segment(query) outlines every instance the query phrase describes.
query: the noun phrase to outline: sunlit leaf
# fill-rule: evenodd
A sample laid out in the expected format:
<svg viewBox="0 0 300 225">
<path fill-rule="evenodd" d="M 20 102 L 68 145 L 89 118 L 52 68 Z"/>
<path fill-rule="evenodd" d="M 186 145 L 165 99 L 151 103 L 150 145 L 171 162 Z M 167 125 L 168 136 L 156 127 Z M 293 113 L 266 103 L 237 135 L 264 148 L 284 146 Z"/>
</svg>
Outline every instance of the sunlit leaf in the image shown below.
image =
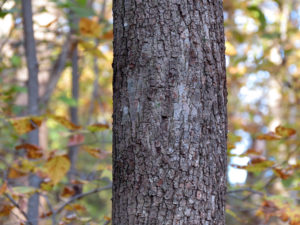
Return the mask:
<svg viewBox="0 0 300 225">
<path fill-rule="evenodd" d="M 68 156 L 55 156 L 46 163 L 45 166 L 46 172 L 51 179 L 51 180 L 53 184 L 57 184 L 60 180 L 61 181 L 68 171 L 70 167 L 70 160 L 66 157 Z"/>
<path fill-rule="evenodd" d="M 49 117 L 53 119 L 57 122 L 64 126 L 65 127 L 71 130 L 77 130 L 81 129 L 81 126 L 76 125 L 67 119 L 66 117 L 54 115 L 52 114 L 48 114 L 48 118 Z"/>
<path fill-rule="evenodd" d="M 71 204 L 67 206 L 66 209 L 70 211 L 85 211 L 86 209 L 83 205 L 79 204 Z"/>
<path fill-rule="evenodd" d="M 106 152 L 99 149 L 94 148 L 89 146 L 82 146 L 82 149 L 87 152 L 91 155 L 97 158 L 102 159 L 104 159 L 110 154 Z"/>
<path fill-rule="evenodd" d="M 102 53 L 103 52 L 96 47 L 98 46 L 96 46 L 92 43 L 85 41 L 81 40 L 80 42 L 79 40 L 79 45 L 86 51 L 99 58 L 106 59 L 106 56 Z"/>
<path fill-rule="evenodd" d="M 1 185 L 0 190 L 0 196 L 1 194 L 2 196 L 3 192 L 4 194 L 7 189 L 7 182 L 6 181 Z"/>
<path fill-rule="evenodd" d="M 100 33 L 101 29 L 101 28 L 98 22 L 94 20 L 87 18 L 81 18 L 79 22 L 79 30 L 82 35 L 90 37 L 98 37 Z"/>
<path fill-rule="evenodd" d="M 280 137 L 276 134 L 274 132 L 270 132 L 266 134 L 262 134 L 256 137 L 258 138 L 256 139 L 263 140 L 271 141 L 276 140 L 280 140 Z"/>
<path fill-rule="evenodd" d="M 289 137 L 295 134 L 296 134 L 296 130 L 294 129 L 285 127 L 280 125 L 281 126 L 277 126 L 275 130 L 275 133 L 280 136 L 285 137 Z"/>
<path fill-rule="evenodd" d="M 41 126 L 43 119 L 43 117 L 39 116 L 30 116 L 32 117 L 28 117 L 16 118 L 10 119 L 10 121 L 18 134 L 21 135 L 22 135 L 31 131 L 35 129 L 36 129 Z"/>
<path fill-rule="evenodd" d="M 235 48 L 230 42 L 226 41 L 225 45 L 226 49 L 225 54 L 229 56 L 233 56 L 237 54 L 237 52 Z"/>
<path fill-rule="evenodd" d="M 105 216 L 104 215 L 104 220 L 109 221 L 111 221 L 111 217 Z"/>
<path fill-rule="evenodd" d="M 59 100 L 70 106 L 75 107 L 78 105 L 76 100 L 73 98 L 68 97 L 64 95 L 61 96 L 57 99 Z"/>
<path fill-rule="evenodd" d="M 87 129 L 92 132 L 96 132 L 105 130 L 109 129 L 109 125 L 107 124 L 95 123 L 97 124 L 94 124 L 87 126 Z"/>
<path fill-rule="evenodd" d="M 294 170 L 288 169 L 284 169 L 276 167 L 277 168 L 273 168 L 273 170 L 277 176 L 278 176 L 282 179 L 288 179 L 291 175 L 292 177 L 293 171 Z"/>
<path fill-rule="evenodd" d="M 37 159 L 42 157 L 43 156 L 43 152 L 41 148 L 39 146 L 27 143 L 26 143 L 19 145 L 15 147 L 17 149 L 15 150 L 25 149 L 27 154 L 27 157 L 31 159 Z"/>
<path fill-rule="evenodd" d="M 267 169 L 268 169 L 274 165 L 274 163 L 273 161 L 265 160 L 264 161 L 258 162 L 258 161 L 253 164 L 254 163 L 251 163 L 245 166 L 235 165 L 236 164 L 231 164 L 232 167 L 240 169 L 244 169 L 250 172 L 261 172 Z"/>
<path fill-rule="evenodd" d="M 251 5 L 253 6 L 249 6 L 248 9 L 252 14 L 252 16 L 258 20 L 259 20 L 260 24 L 260 29 L 262 32 L 265 28 L 267 23 L 266 24 L 266 19 L 264 14 L 262 10 L 257 6 L 255 5 Z"/>
<path fill-rule="evenodd" d="M 1 204 L 0 207 L 0 217 L 9 216 L 10 214 L 10 213 L 14 207 L 14 206 L 4 203 L 6 204 Z"/>
<path fill-rule="evenodd" d="M 13 168 L 13 167 L 9 169 L 8 178 L 13 179 L 19 178 L 24 176 L 28 174 L 27 173 L 22 171 L 19 169 Z"/>
<path fill-rule="evenodd" d="M 12 188 L 13 192 L 17 193 L 18 194 L 30 194 L 35 192 L 37 190 L 33 187 L 27 186 L 16 186 L 18 187 L 14 187 Z"/>
</svg>

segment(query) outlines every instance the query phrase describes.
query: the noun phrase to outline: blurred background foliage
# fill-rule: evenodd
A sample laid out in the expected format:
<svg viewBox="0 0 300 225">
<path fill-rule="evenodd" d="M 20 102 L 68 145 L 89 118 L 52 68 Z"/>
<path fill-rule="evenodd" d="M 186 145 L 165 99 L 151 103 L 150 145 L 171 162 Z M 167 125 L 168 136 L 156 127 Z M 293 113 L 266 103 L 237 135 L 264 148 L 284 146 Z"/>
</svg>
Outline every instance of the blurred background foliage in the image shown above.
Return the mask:
<svg viewBox="0 0 300 225">
<path fill-rule="evenodd" d="M 33 147 L 24 146 L 27 132 L 17 132 L 16 126 L 31 127 L 25 121 L 34 120 L 27 117 L 27 73 L 23 44 L 24 40 L 23 36 L 20 0 L 1 0 L 0 5 L 0 170 L 1 179 L 0 224 L 17 224 L 24 221 L 24 216 L 8 197 L 13 197 L 20 207 L 26 209 L 26 201 L 32 190 L 26 188 L 27 183 L 26 176 L 29 170 L 41 173 L 45 181 L 53 175 L 53 171 L 42 170 L 49 165 L 53 155 L 57 157 L 65 155 L 71 145 L 79 147 L 75 178 L 71 181 L 65 176 L 55 184 L 45 182 L 39 191 L 42 195 L 40 202 L 40 224 L 53 224 L 51 206 L 55 208 L 77 194 L 92 191 L 111 182 L 111 162 L 112 140 L 111 134 L 112 112 L 112 0 L 33 0 L 33 19 L 39 65 L 40 107 L 43 122 L 40 126 L 40 150 L 32 150 Z M 295 225 L 300 224 L 300 160 L 300 111 L 300 2 L 296 0 L 224 0 L 224 8 L 228 95 L 228 118 L 229 122 L 228 151 L 229 160 L 228 171 L 227 224 L 288 224 Z M 109 189 L 85 197 L 67 206 L 56 218 L 62 224 L 103 224 L 109 222 L 111 210 L 111 193 Z M 78 63 L 79 73 L 79 97 L 78 101 L 72 97 L 72 69 L 71 52 L 74 46 L 78 47 L 79 57 Z M 69 120 L 69 107 L 77 107 L 80 128 L 76 128 Z M 41 158 L 35 159 L 28 152 L 42 151 Z M 25 119 L 20 126 L 20 117 Z"/>
</svg>

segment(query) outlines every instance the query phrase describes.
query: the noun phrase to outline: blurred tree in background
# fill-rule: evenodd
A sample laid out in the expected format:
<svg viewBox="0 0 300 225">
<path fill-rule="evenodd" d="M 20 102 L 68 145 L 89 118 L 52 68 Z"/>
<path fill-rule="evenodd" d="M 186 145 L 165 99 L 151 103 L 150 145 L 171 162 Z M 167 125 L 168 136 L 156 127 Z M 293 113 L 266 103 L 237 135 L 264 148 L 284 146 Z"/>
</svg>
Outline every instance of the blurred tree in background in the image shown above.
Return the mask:
<svg viewBox="0 0 300 225">
<path fill-rule="evenodd" d="M 58 0 L 32 1 L 33 25 L 38 65 L 39 93 L 38 99 L 39 115 L 30 115 L 27 108 L 28 76 L 24 45 L 21 4 L 26 4 L 27 0 L 0 0 L 0 7 L 0 155 L 0 224 L 21 224 L 26 222 L 28 198 L 34 193 L 39 193 L 39 224 L 108 224 L 110 220 L 111 202 L 111 145 L 112 81 L 112 2 L 108 0 Z M 228 138 L 228 153 L 229 159 L 227 205 L 227 224 L 300 224 L 300 171 L 299 153 L 300 149 L 300 19 L 300 2 L 296 0 L 224 0 L 224 12 L 226 35 L 229 133 Z M 27 133 L 39 127 L 39 146 L 28 142 Z M 28 175 L 31 173 L 37 174 L 42 180 L 38 188 L 28 186 Z M 74 159 L 69 158 L 73 148 L 76 153 Z M 69 114 L 75 109 L 77 117 Z"/>
</svg>

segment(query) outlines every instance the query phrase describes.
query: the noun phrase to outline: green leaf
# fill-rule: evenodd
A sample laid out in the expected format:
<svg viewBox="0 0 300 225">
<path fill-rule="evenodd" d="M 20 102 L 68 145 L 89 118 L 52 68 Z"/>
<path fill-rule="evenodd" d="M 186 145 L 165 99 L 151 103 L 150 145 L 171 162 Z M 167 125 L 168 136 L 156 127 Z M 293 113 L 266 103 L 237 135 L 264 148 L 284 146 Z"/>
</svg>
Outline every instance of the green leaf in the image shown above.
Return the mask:
<svg viewBox="0 0 300 225">
<path fill-rule="evenodd" d="M 266 19 L 263 12 L 262 12 L 258 6 L 254 5 L 248 7 L 247 8 L 251 13 L 254 18 L 258 20 L 259 20 L 260 24 L 260 26 L 259 30 L 262 31 L 265 29 L 266 25 Z"/>
<path fill-rule="evenodd" d="M 22 63 L 21 59 L 22 58 L 16 55 L 13 55 L 11 58 L 11 62 L 14 67 L 20 67 L 21 65 L 21 61 Z"/>
<path fill-rule="evenodd" d="M 79 6 L 75 6 L 73 5 L 69 7 L 71 10 L 72 11 L 79 17 L 89 17 L 94 15 L 94 12 L 90 9 L 81 7 Z"/>
<path fill-rule="evenodd" d="M 58 98 L 58 99 L 68 105 L 72 107 L 76 107 L 78 105 L 76 100 L 73 98 L 68 97 L 64 95 L 63 95 Z"/>
<path fill-rule="evenodd" d="M 14 187 L 12 188 L 14 192 L 18 193 L 19 194 L 30 194 L 35 192 L 36 190 L 35 188 L 28 186 L 17 186 L 19 187 Z"/>
</svg>

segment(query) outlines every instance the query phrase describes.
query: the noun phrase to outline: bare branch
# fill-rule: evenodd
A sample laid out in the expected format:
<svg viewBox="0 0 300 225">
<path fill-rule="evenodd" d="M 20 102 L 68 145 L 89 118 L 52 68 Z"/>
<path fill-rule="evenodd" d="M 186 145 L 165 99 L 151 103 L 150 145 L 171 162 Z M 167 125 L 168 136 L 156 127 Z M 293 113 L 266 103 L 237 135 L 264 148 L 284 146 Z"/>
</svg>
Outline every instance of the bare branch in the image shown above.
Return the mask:
<svg viewBox="0 0 300 225">
<path fill-rule="evenodd" d="M 249 192 L 255 194 L 257 194 L 263 196 L 264 194 L 263 192 L 257 191 L 250 188 L 240 188 L 242 189 L 230 190 L 232 191 L 227 191 L 227 194 L 233 194 L 241 192 Z"/>
<path fill-rule="evenodd" d="M 24 210 L 22 210 L 22 209 L 18 203 L 14 200 L 12 196 L 11 197 L 8 193 L 4 193 L 4 197 L 5 195 L 10 201 L 21 213 L 26 219 L 30 225 L 32 225 L 32 224 L 29 220 L 28 216 Z"/>
<path fill-rule="evenodd" d="M 112 184 L 110 183 L 109 185 L 99 188 L 97 188 L 88 192 L 83 193 L 76 195 L 72 197 L 67 201 L 60 206 L 55 212 L 55 214 L 58 214 L 59 213 L 68 205 L 79 199 L 83 198 L 92 194 L 100 192 L 104 190 L 108 190 L 112 188 Z"/>
<path fill-rule="evenodd" d="M 48 82 L 46 91 L 40 99 L 39 102 L 39 104 L 44 106 L 47 105 L 48 102 L 54 90 L 63 71 L 65 67 L 67 59 L 70 46 L 71 35 L 69 34 L 66 39 L 66 40 L 63 45 L 62 48 L 61 52 L 53 66 L 50 73 L 50 77 Z"/>
</svg>

